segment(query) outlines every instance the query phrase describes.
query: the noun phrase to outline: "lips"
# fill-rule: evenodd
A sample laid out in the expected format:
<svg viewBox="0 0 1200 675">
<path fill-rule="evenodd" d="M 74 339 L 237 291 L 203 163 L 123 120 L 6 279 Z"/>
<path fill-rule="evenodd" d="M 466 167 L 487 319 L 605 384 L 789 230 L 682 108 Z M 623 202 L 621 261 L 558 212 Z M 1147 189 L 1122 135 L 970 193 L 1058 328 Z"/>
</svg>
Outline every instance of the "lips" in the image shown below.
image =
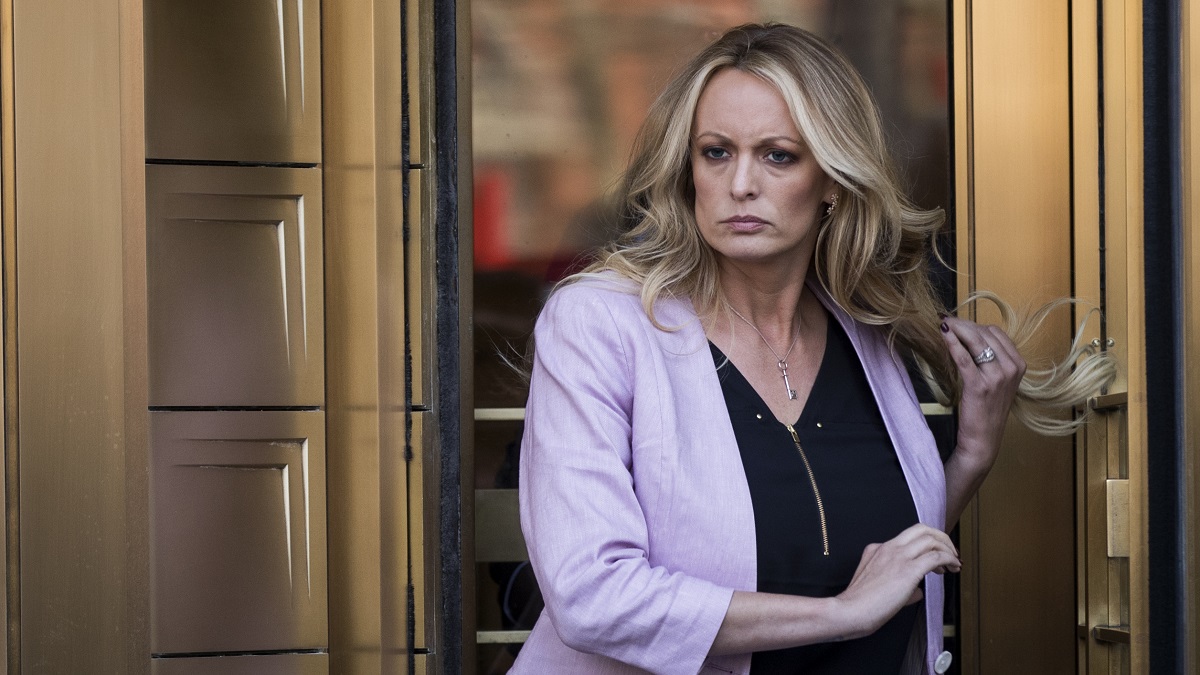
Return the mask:
<svg viewBox="0 0 1200 675">
<path fill-rule="evenodd" d="M 755 231 L 760 229 L 767 224 L 767 221 L 756 216 L 739 214 L 722 220 L 720 222 L 729 226 L 735 231 Z"/>
</svg>

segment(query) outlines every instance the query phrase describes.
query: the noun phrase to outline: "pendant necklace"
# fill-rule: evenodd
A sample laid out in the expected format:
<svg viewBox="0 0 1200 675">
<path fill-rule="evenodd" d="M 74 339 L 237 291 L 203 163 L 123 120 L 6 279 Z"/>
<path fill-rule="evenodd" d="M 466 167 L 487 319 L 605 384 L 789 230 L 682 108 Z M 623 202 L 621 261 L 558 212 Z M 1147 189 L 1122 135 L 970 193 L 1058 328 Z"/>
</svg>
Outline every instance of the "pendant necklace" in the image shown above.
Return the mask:
<svg viewBox="0 0 1200 675">
<path fill-rule="evenodd" d="M 788 376 L 788 366 L 787 359 L 790 355 L 798 341 L 799 331 L 797 330 L 792 342 L 787 351 L 782 357 L 775 351 L 768 340 L 754 324 L 747 319 L 734 308 L 726 302 L 726 304 L 733 313 L 740 319 L 752 328 L 760 337 L 776 359 L 779 371 L 785 385 L 785 389 L 788 395 L 789 399 L 793 400 L 797 399 L 797 394 L 795 390 L 791 388 Z"/>
</svg>

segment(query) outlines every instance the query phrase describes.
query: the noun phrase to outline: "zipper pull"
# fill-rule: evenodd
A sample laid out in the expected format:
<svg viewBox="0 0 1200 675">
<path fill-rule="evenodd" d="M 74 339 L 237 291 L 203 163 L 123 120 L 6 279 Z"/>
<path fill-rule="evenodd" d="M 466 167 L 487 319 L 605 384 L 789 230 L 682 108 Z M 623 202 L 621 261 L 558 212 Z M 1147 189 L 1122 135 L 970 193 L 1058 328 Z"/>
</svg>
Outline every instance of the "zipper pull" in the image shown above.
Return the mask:
<svg viewBox="0 0 1200 675">
<path fill-rule="evenodd" d="M 799 445 L 800 441 L 797 433 L 791 424 L 785 424 L 784 425 L 791 435 L 795 443 Z"/>
</svg>

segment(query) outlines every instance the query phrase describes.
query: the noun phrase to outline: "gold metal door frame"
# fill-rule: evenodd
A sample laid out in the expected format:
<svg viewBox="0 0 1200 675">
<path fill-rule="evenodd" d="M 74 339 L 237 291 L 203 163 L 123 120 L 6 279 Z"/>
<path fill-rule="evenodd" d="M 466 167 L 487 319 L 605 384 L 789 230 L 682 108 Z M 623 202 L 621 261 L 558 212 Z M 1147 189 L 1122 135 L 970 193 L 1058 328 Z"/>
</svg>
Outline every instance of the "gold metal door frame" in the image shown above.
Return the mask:
<svg viewBox="0 0 1200 675">
<path fill-rule="evenodd" d="M 19 672 L 19 650 L 11 647 L 20 641 L 20 565 L 19 528 L 19 485 L 15 479 L 17 475 L 17 435 L 16 378 L 12 368 L 16 362 L 16 354 L 15 183 L 13 75 L 13 0 L 0 0 L 0 262 L 3 266 L 0 282 L 3 286 L 2 300 L 2 348 L 0 352 L 0 370 L 3 374 L 2 392 L 4 405 L 0 409 L 4 420 L 2 476 L 5 495 L 3 520 L 0 524 L 5 542 L 5 583 L 0 595 L 3 601 L 4 630 L 0 640 L 5 655 L 0 673 Z"/>
<path fill-rule="evenodd" d="M 470 507 L 470 495 L 463 496 L 460 476 L 470 476 L 468 438 L 462 438 L 462 410 L 469 411 L 470 372 L 459 367 L 471 350 L 464 312 L 470 307 L 470 267 L 456 262 L 470 259 L 470 184 L 468 108 L 469 72 L 466 7 L 455 2 L 348 0 L 323 11 L 324 155 L 326 217 L 327 371 L 330 525 L 330 648 L 332 673 L 468 672 L 461 655 L 470 647 L 462 627 L 470 625 L 469 587 L 461 572 L 471 564 L 460 543 L 469 539 L 471 525 L 460 518 Z"/>
<path fill-rule="evenodd" d="M 1184 305 L 1186 314 L 1184 328 L 1184 353 L 1192 356 L 1186 361 L 1185 384 L 1185 439 L 1194 444 L 1200 437 L 1200 356 L 1200 302 L 1200 232 L 1196 231 L 1200 212 L 1196 204 L 1200 196 L 1200 84 L 1196 81 L 1200 76 L 1200 10 L 1194 2 L 1184 2 L 1182 10 L 1183 36 L 1181 74 L 1182 89 L 1183 163 L 1184 280 Z M 1186 554 L 1186 568 L 1192 572 L 1187 576 L 1186 615 L 1191 629 L 1188 635 L 1187 660 L 1194 666 L 1200 665 L 1200 578 L 1200 493 L 1200 459 L 1193 457 L 1187 472 L 1187 504 L 1183 530 L 1192 538 Z"/>
<path fill-rule="evenodd" d="M 144 119 L 142 105 L 142 1 L 106 0 L 81 6 L 71 2 L 7 0 L 0 5 L 0 191 L 3 195 L 4 323 L 7 666 L 12 673 L 31 663 L 50 671 L 98 670 L 135 673 L 148 671 L 147 385 L 145 319 Z"/>
<path fill-rule="evenodd" d="M 2 593 L 3 602 L 4 632 L 0 639 L 5 655 L 2 673 L 19 672 L 19 652 L 9 646 L 20 639 L 20 616 L 19 511 L 19 487 L 14 479 L 17 475 L 17 432 L 16 379 L 11 367 L 16 363 L 15 265 L 15 169 L 13 106 L 13 0 L 0 0 L 0 264 L 4 265 L 0 281 L 3 285 L 2 302 L 3 315 L 2 326 L 3 343 L 0 351 L 3 400 L 2 412 L 4 421 L 2 476 L 5 490 L 3 528 L 5 547 L 5 584 Z"/>
</svg>

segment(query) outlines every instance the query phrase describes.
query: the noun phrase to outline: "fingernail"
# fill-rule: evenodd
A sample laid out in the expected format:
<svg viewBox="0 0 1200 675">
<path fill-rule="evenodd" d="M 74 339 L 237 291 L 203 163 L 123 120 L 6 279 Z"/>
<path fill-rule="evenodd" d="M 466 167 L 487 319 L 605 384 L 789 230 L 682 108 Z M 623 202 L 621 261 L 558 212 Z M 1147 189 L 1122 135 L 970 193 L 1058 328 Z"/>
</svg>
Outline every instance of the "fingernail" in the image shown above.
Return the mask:
<svg viewBox="0 0 1200 675">
<path fill-rule="evenodd" d="M 948 333 L 949 329 L 948 325 L 944 322 L 942 322 L 940 327 L 942 332 L 944 333 Z"/>
<path fill-rule="evenodd" d="M 948 316 L 948 315 L 944 312 L 939 311 L 938 313 L 938 317 L 943 320 L 949 317 Z"/>
</svg>

